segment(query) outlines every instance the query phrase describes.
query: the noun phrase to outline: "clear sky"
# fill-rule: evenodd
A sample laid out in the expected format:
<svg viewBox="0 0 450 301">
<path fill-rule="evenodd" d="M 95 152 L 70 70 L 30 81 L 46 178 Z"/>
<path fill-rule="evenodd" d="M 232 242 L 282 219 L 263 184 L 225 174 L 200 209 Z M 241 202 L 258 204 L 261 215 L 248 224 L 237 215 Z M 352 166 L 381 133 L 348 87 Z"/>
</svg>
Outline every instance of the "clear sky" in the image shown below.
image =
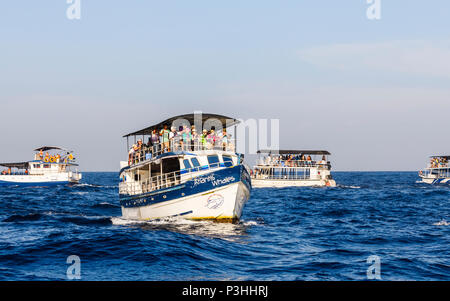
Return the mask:
<svg viewBox="0 0 450 301">
<path fill-rule="evenodd" d="M 18 161 L 32 159 L 32 149 L 42 145 L 60 145 L 76 150 L 83 171 L 118 171 L 120 160 L 126 160 L 126 145 L 122 135 L 176 115 L 200 110 L 243 118 L 280 118 L 280 144 L 283 149 L 326 149 L 333 153 L 332 160 L 335 170 L 415 170 L 425 166 L 429 154 L 450 153 L 450 7 L 449 0 L 381 0 L 381 20 L 367 20 L 367 0 L 295 0 L 291 1 L 257 0 L 189 0 L 145 1 L 81 0 L 81 20 L 69 20 L 66 16 L 67 0 L 27 1 L 0 1 L 0 161 Z"/>
</svg>

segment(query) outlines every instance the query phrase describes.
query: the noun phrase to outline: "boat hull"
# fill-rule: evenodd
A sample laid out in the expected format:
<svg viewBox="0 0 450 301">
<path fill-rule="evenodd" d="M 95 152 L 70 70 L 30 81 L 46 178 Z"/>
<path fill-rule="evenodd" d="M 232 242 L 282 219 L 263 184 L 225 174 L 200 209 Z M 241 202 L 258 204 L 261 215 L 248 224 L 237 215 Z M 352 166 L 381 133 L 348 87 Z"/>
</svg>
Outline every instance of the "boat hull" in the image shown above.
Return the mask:
<svg viewBox="0 0 450 301">
<path fill-rule="evenodd" d="M 279 179 L 281 180 L 275 179 L 252 179 L 252 188 L 264 188 L 273 187 L 277 188 L 290 187 L 306 187 L 321 186 L 336 187 L 336 182 L 333 180 L 287 180 Z"/>
<path fill-rule="evenodd" d="M 74 184 L 78 183 L 81 179 L 81 174 L 76 174 L 76 176 L 71 175 L 68 173 L 64 174 L 44 175 L 0 175 L 0 186 L 50 186 L 61 185 Z"/>
<path fill-rule="evenodd" d="M 138 220 L 148 220 L 161 219 L 171 217 L 180 217 L 195 220 L 211 220 L 225 222 L 233 222 L 240 219 L 245 204 L 249 198 L 252 189 L 250 179 L 248 172 L 244 166 L 240 165 L 233 167 L 227 168 L 215 171 L 195 178 L 179 185 L 171 188 L 131 197 L 127 196 L 121 196 L 122 216 L 127 219 Z"/>
<path fill-rule="evenodd" d="M 450 178 L 434 178 L 422 177 L 422 182 L 428 184 L 450 184 Z"/>
</svg>

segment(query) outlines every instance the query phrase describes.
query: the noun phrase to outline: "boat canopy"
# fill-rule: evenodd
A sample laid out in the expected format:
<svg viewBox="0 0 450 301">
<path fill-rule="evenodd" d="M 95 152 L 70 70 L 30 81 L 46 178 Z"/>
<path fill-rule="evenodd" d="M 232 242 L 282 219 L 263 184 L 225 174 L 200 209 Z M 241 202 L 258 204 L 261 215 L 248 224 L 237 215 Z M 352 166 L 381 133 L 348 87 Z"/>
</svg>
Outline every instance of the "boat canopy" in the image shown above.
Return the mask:
<svg viewBox="0 0 450 301">
<path fill-rule="evenodd" d="M 202 126 L 209 119 L 215 119 L 219 120 L 224 127 L 229 127 L 238 124 L 239 120 L 225 116 L 221 115 L 204 113 L 192 113 L 190 114 L 186 114 L 172 117 L 159 123 L 135 132 L 133 132 L 123 136 L 124 138 L 132 136 L 143 135 L 150 135 L 154 129 L 158 130 L 162 129 L 164 125 L 171 126 L 174 121 L 179 120 L 184 120 L 188 121 L 192 125 L 194 125 L 196 120 L 197 116 L 201 116 L 202 120 Z"/>
<path fill-rule="evenodd" d="M 28 169 L 29 165 L 29 162 L 17 162 L 15 163 L 0 163 L 0 167 L 1 166 L 9 168 L 26 169 Z"/>
<path fill-rule="evenodd" d="M 331 153 L 325 150 L 258 150 L 258 154 L 262 153 L 275 154 L 280 154 L 284 155 L 287 154 L 294 154 L 313 155 L 331 155 Z"/>
<path fill-rule="evenodd" d="M 33 151 L 37 151 L 36 152 L 42 151 L 55 150 L 59 150 L 68 152 L 72 152 L 68 150 L 60 147 L 50 146 L 44 146 L 39 148 L 38 148 Z"/>
<path fill-rule="evenodd" d="M 430 156 L 430 158 L 437 158 L 450 159 L 450 155 L 432 155 L 434 156 Z"/>
</svg>

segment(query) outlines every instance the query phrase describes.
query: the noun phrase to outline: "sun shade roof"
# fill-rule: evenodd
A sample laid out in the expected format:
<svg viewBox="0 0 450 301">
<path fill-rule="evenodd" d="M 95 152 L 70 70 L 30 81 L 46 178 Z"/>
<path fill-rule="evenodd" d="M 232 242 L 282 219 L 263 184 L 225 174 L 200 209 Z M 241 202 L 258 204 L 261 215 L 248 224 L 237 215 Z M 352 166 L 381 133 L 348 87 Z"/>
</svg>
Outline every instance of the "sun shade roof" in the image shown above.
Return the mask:
<svg viewBox="0 0 450 301">
<path fill-rule="evenodd" d="M 57 150 L 68 151 L 69 153 L 69 150 L 59 147 L 51 146 L 45 146 L 38 148 L 33 151 L 39 152 L 40 151 Z"/>
<path fill-rule="evenodd" d="M 441 158 L 450 159 L 450 155 L 432 155 L 434 156 L 430 156 L 430 158 Z"/>
<path fill-rule="evenodd" d="M 26 169 L 28 168 L 29 162 L 19 162 L 15 163 L 0 163 L 0 167 L 1 166 L 9 168 Z"/>
<path fill-rule="evenodd" d="M 188 121 L 192 125 L 194 125 L 196 120 L 195 116 L 200 114 L 191 113 L 193 114 L 186 114 L 172 117 L 161 122 L 138 131 L 127 134 L 122 137 L 125 137 L 141 135 L 150 135 L 154 129 L 158 130 L 162 129 L 164 125 L 168 125 L 169 130 L 175 120 L 184 120 Z M 239 121 L 233 118 L 217 114 L 213 114 L 201 113 L 202 127 L 208 119 L 215 119 L 219 120 L 224 128 L 229 127 L 235 125 L 239 123 Z"/>
<path fill-rule="evenodd" d="M 331 153 L 325 150 L 260 150 L 257 153 L 279 154 L 294 154 L 313 155 L 331 155 Z"/>
</svg>

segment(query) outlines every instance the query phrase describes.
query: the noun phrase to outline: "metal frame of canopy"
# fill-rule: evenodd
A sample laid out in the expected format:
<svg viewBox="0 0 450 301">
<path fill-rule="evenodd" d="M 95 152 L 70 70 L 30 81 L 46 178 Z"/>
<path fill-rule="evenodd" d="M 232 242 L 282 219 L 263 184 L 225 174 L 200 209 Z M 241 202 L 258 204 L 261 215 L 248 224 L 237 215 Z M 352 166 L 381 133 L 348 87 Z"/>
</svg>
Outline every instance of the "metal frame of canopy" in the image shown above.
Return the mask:
<svg viewBox="0 0 450 301">
<path fill-rule="evenodd" d="M 29 163 L 30 162 L 17 162 L 13 163 L 0 163 L 0 166 L 8 168 L 16 168 L 20 170 L 23 169 L 28 169 Z"/>
<path fill-rule="evenodd" d="M 73 152 L 69 150 L 64 148 L 52 146 L 43 146 L 34 150 L 36 152 L 42 151 L 57 150 L 58 150 L 64 151 L 69 153 Z"/>
</svg>

